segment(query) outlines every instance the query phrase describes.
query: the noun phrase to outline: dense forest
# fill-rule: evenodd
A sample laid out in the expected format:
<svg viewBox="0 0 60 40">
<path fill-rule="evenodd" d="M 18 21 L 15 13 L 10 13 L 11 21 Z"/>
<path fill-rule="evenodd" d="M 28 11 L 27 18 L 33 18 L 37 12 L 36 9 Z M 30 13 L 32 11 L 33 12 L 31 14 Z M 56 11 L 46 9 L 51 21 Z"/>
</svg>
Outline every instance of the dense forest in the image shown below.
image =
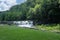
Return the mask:
<svg viewBox="0 0 60 40">
<path fill-rule="evenodd" d="M 60 0 L 27 0 L 27 1 L 19 5 L 14 6 L 8 11 L 0 12 L 0 21 L 14 21 L 27 20 L 32 20 L 37 24 L 45 23 L 43 24 L 51 23 L 60 23 Z"/>
</svg>

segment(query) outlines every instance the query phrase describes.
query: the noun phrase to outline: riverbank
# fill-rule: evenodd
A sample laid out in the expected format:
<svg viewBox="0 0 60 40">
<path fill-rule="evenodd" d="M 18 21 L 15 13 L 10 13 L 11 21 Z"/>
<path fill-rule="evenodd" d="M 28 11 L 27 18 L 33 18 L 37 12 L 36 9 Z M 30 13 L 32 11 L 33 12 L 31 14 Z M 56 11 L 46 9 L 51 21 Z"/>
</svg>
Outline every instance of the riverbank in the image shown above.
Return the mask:
<svg viewBox="0 0 60 40">
<path fill-rule="evenodd" d="M 0 28 L 0 40 L 60 40 L 60 34 L 55 33 L 51 32 L 44 31 L 31 29 L 27 28 L 23 28 L 11 25 L 12 26 L 6 25 L 1 25 Z"/>
</svg>

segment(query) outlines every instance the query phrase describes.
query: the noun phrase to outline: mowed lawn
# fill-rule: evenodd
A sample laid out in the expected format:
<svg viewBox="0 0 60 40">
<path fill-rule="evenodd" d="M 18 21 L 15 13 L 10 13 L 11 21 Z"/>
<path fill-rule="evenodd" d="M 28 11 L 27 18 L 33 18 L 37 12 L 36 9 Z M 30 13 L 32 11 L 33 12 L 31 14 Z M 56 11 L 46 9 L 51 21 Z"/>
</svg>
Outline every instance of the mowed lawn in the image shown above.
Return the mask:
<svg viewBox="0 0 60 40">
<path fill-rule="evenodd" d="M 0 40 L 60 40 L 60 34 L 49 32 L 37 30 L 25 28 L 22 28 L 15 26 L 3 25 L 5 26 L 1 25 L 0 28 Z"/>
</svg>

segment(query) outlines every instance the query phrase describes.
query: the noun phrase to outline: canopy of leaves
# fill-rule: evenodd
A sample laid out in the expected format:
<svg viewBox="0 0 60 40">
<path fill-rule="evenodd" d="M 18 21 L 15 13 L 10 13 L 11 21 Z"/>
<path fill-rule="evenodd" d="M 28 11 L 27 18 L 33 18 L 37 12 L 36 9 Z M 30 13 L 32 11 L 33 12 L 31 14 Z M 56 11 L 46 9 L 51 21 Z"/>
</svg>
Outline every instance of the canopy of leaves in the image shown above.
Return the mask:
<svg viewBox="0 0 60 40">
<path fill-rule="evenodd" d="M 26 20 L 33 20 L 34 22 L 39 24 L 44 23 L 60 23 L 60 17 L 59 19 L 60 15 L 60 10 L 59 12 L 60 8 L 60 0 L 27 0 L 27 1 L 23 3 L 20 5 L 13 6 L 9 11 L 4 12 L 0 12 L 0 21 L 13 21 Z"/>
</svg>

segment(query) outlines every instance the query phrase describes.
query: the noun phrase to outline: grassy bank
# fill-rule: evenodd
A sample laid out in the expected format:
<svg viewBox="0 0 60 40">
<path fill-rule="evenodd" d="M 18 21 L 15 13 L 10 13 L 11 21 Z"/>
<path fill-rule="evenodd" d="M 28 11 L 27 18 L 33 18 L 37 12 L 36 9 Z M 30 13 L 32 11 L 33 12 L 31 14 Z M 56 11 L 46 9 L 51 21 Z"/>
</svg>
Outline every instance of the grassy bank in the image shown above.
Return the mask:
<svg viewBox="0 0 60 40">
<path fill-rule="evenodd" d="M 58 34 L 50 32 L 45 32 L 43 31 L 30 29 L 17 27 L 15 26 L 4 25 L 0 25 L 0 40 L 60 40 L 60 34 Z"/>
<path fill-rule="evenodd" d="M 60 32 L 60 24 L 49 24 L 45 25 L 41 24 L 43 25 L 37 25 L 36 27 L 41 30 L 44 30 L 54 32 Z"/>
</svg>

